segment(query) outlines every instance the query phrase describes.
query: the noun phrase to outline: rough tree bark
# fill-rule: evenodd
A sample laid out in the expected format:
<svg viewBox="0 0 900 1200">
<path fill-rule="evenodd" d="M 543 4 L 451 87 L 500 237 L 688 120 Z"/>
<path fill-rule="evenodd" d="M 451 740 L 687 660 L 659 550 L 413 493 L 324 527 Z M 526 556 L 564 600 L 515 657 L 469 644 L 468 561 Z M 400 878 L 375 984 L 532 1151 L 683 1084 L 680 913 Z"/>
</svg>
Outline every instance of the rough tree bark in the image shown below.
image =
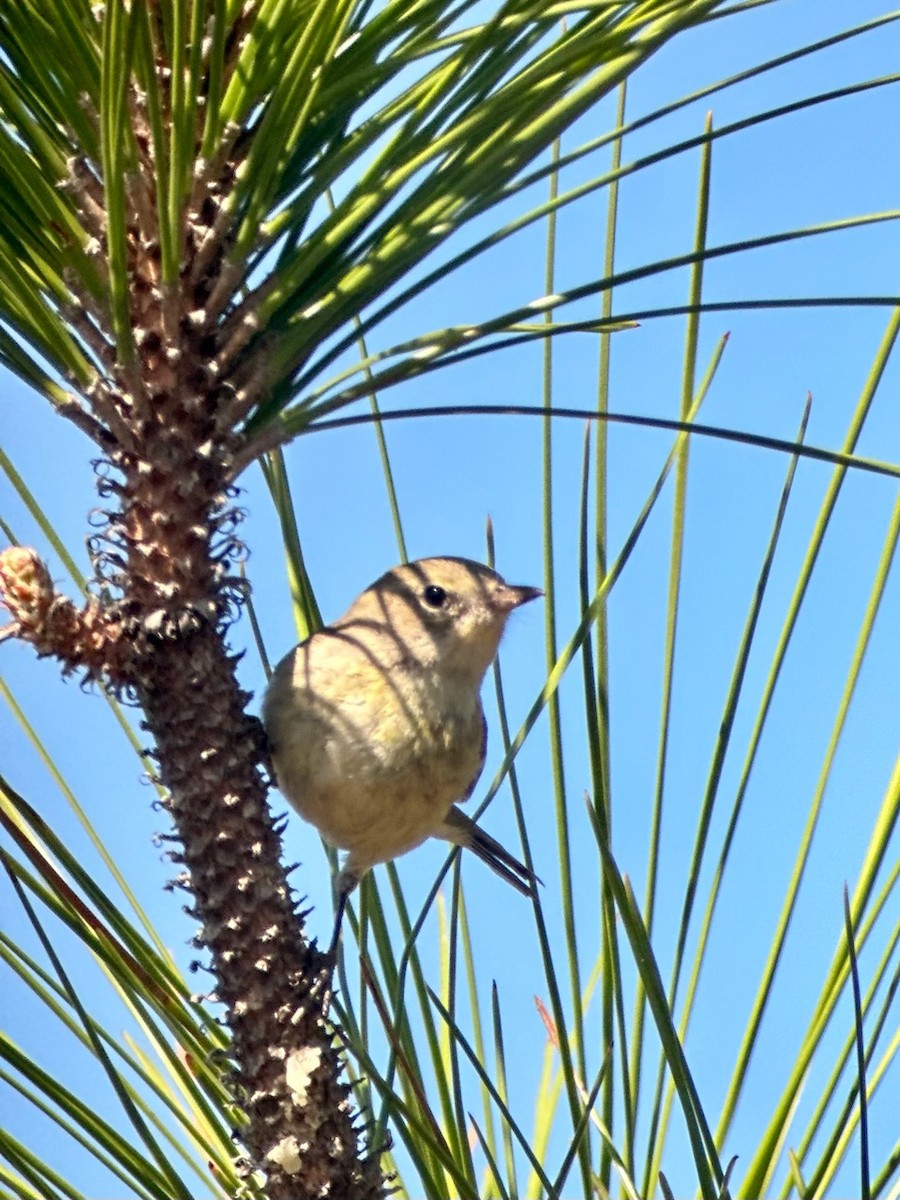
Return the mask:
<svg viewBox="0 0 900 1200">
<path fill-rule="evenodd" d="M 198 178 L 185 223 L 182 273 L 176 287 L 161 282 L 153 146 L 137 88 L 129 98 L 139 154 L 138 169 L 127 178 L 129 310 L 136 354 L 122 358 L 106 304 L 71 284 L 78 301 L 67 315 L 103 369 L 68 414 L 99 443 L 106 526 L 93 541 L 95 594 L 81 609 L 57 593 L 37 554 L 17 548 L 0 555 L 0 597 L 12 617 L 2 636 L 19 636 L 72 670 L 129 693 L 143 709 L 180 848 L 184 885 L 188 887 L 231 1032 L 235 1082 L 248 1122 L 240 1131 L 248 1169 L 264 1169 L 269 1200 L 332 1196 L 345 1200 L 383 1195 L 384 1186 L 376 1151 L 363 1151 L 332 1031 L 320 1008 L 326 958 L 308 943 L 280 859 L 280 839 L 268 807 L 258 723 L 248 716 L 226 637 L 242 593 L 230 572 L 237 547 L 229 481 L 241 440 L 235 433 L 241 408 L 236 345 L 243 342 L 223 318 L 230 300 L 223 205 L 236 173 L 233 154 Z M 67 185 L 89 232 L 97 266 L 104 271 L 107 237 L 104 191 L 94 163 L 73 160 Z"/>
<path fill-rule="evenodd" d="M 306 939 L 281 861 L 281 842 L 267 804 L 258 722 L 244 711 L 248 695 L 240 689 L 225 638 L 232 600 L 227 594 L 223 560 L 216 561 L 208 531 L 215 524 L 221 490 L 208 487 L 205 505 L 196 487 L 182 488 L 195 447 L 190 441 L 166 471 L 139 452 L 120 465 L 125 481 L 107 485 L 123 499 L 122 509 L 112 512 L 108 538 L 119 543 L 125 558 L 115 573 L 122 593 L 113 601 L 91 600 L 80 609 L 56 592 L 46 569 L 34 552 L 17 548 L 0 553 L 0 594 L 13 619 L 2 634 L 29 640 L 42 655 L 56 655 L 66 672 L 77 670 L 118 689 L 129 688 L 143 710 L 180 848 L 184 884 L 193 895 L 199 943 L 207 947 L 232 1036 L 233 1075 L 248 1123 L 240 1132 L 248 1167 L 266 1170 L 269 1200 L 308 1197 L 373 1197 L 384 1193 L 377 1155 L 362 1152 L 333 1034 L 321 1007 L 328 962 Z M 180 498 L 151 493 L 153 481 L 164 491 L 187 493 Z"/>
</svg>

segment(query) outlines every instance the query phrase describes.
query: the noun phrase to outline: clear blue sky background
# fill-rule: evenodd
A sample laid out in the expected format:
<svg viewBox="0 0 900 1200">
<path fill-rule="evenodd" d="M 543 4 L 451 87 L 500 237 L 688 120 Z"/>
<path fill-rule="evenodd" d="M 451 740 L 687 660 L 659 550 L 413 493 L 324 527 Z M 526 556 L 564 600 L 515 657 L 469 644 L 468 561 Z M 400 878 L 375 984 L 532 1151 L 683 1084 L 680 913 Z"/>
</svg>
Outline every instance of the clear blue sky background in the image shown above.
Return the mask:
<svg viewBox="0 0 900 1200">
<path fill-rule="evenodd" d="M 897 492 L 891 479 L 857 473 L 845 485 L 778 692 L 746 804 L 687 1051 L 709 1113 L 715 1118 L 787 884 Z M 666 790 L 658 944 L 666 978 L 695 825 L 735 653 L 788 465 L 783 455 L 700 438 L 692 444 L 681 617 Z M 745 1165 L 782 1082 L 841 930 L 841 884 L 852 885 L 897 752 L 900 664 L 896 619 L 900 586 L 893 575 L 831 779 L 788 952 L 728 1148 Z M 900 92 L 895 85 L 760 126 L 715 144 L 709 245 L 900 206 L 897 136 Z M 542 584 L 540 427 L 534 420 L 482 418 L 395 423 L 388 438 L 411 557 L 447 552 L 483 559 L 485 518 L 494 519 L 498 568 L 513 582 Z M 808 390 L 814 396 L 808 442 L 838 449 L 890 315 L 887 307 L 712 314 L 702 322 L 700 372 L 724 331 L 732 334 L 702 420 L 793 439 Z M 191 924 L 162 885 L 172 873 L 151 841 L 163 824 L 132 753 L 103 703 L 18 645 L 6 645 L 0 663 L 5 680 L 181 962 L 189 964 Z M 610 601 L 616 855 L 642 895 L 657 756 L 672 493 L 670 485 Z M 322 614 L 332 619 L 398 556 L 371 428 L 308 437 L 286 451 L 304 549 Z M 781 0 L 770 7 L 687 35 L 655 57 L 630 87 L 628 111 L 633 118 L 708 83 L 889 9 L 881 0 Z M 759 297 L 899 294 L 900 226 L 885 223 L 710 262 L 704 283 L 706 301 Z M 531 999 L 544 988 L 528 904 L 474 860 L 463 867 L 469 905 L 477 920 L 475 956 L 499 982 L 525 1124 L 546 1038 Z M 686 108 L 627 139 L 625 162 L 700 131 L 711 107 L 717 128 L 767 107 L 899 69 L 900 25 L 891 25 Z M 84 439 L 6 377 L 3 445 L 85 570 L 86 513 L 97 503 Z M 491 316 L 544 293 L 544 226 L 536 226 L 430 293 L 372 337 L 371 350 L 453 323 Z M 621 192 L 618 269 L 688 252 L 693 240 L 699 155 L 695 150 L 625 180 Z M 736 785 L 767 670 L 831 468 L 808 461 L 800 465 L 723 780 L 723 804 Z M 670 318 L 615 336 L 611 406 L 619 411 L 676 417 L 679 401 L 684 321 Z M 382 398 L 384 406 L 541 401 L 541 350 L 537 345 L 430 375 Z M 279 534 L 260 474 L 254 468 L 241 483 L 254 601 L 273 660 L 296 640 Z M 578 621 L 576 558 L 582 425 L 560 421 L 554 428 L 554 489 L 559 641 L 565 643 Z M 596 857 L 579 799 L 590 781 L 584 749 L 580 667 L 562 685 L 565 755 L 586 961 L 596 954 Z M 672 443 L 670 434 L 615 428 L 610 433 L 610 549 L 617 554 Z M 552 930 L 561 935 L 548 745 L 544 726 L 519 760 L 523 797 Z M 97 861 L 84 833 L 7 707 L 0 706 L 4 772 L 88 862 Z M 542 611 L 534 604 L 516 617 L 501 651 L 511 725 L 517 729 L 546 675 Z M 602 275 L 605 200 L 601 194 L 566 210 L 560 220 L 556 289 L 561 291 Z M 49 1069 L 84 1085 L 84 1063 L 16 985 L 4 986 L 3 1025 Z M 556 341 L 553 356 L 555 402 L 590 409 L 596 398 L 597 340 L 578 335 Z M 303 863 L 302 886 L 315 904 L 310 930 L 324 939 L 330 924 L 329 876 L 317 838 L 295 817 L 286 834 L 286 858 Z M 899 368 L 891 361 L 858 451 L 877 458 L 900 461 Z M 616 311 L 686 302 L 688 273 L 679 269 L 618 291 Z M 881 1162 L 896 1138 L 900 1075 L 894 1070 L 873 1105 L 873 1162 Z M 444 857 L 443 847 L 429 845 L 399 863 L 414 912 Z M 21 541 L 48 551 L 5 478 L 0 480 L 0 509 Z M 47 1137 L 47 1125 L 6 1094 L 3 1121 L 27 1142 Z M 508 792 L 502 791 L 483 823 L 514 849 L 517 843 Z M 64 1155 L 90 1195 L 121 1194 L 74 1149 Z M 609 128 L 613 109 L 607 105 L 583 121 L 563 149 Z M 666 1167 L 677 1193 L 693 1191 L 691 1166 L 679 1151 Z M 22 916 L 4 887 L 3 924 L 12 936 L 31 942 Z M 240 673 L 259 700 L 264 674 L 251 646 Z M 117 1030 L 128 1019 L 96 988 L 97 1014 Z M 559 320 L 594 317 L 597 299 L 558 311 Z M 493 712 L 486 784 L 502 758 Z M 563 176 L 562 189 L 603 169 L 598 159 Z M 882 951 L 885 934 L 861 959 L 864 980 Z M 94 977 L 71 952 L 66 963 L 86 988 Z M 98 1069 L 95 1104 L 115 1111 Z M 422 937 L 425 960 L 434 963 L 434 923 Z M 233 630 L 234 646 L 252 645 L 244 619 Z M 846 1007 L 833 1042 L 840 1045 L 852 1022 Z M 842 1177 L 843 1196 L 857 1189 L 853 1170 Z"/>
</svg>

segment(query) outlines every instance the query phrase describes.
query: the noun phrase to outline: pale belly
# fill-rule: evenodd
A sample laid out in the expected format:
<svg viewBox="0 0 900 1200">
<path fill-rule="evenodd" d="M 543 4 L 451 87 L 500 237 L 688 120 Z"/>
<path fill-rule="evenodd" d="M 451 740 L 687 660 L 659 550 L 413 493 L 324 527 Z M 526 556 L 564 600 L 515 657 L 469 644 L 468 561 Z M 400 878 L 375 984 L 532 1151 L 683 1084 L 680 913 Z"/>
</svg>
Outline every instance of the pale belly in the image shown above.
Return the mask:
<svg viewBox="0 0 900 1200">
<path fill-rule="evenodd" d="M 303 796 L 301 811 L 319 830 L 330 844 L 351 852 L 354 866 L 363 867 L 390 860 L 412 849 L 439 831 L 450 806 L 466 796 L 480 769 L 480 754 L 477 762 L 466 764 L 466 768 L 443 771 L 423 770 L 414 766 L 376 786 L 347 781 L 321 789 L 308 789 Z"/>
<path fill-rule="evenodd" d="M 479 706 L 464 716 L 413 729 L 408 721 L 396 726 L 381 722 L 377 733 L 365 735 L 352 722 L 331 720 L 294 720 L 274 758 L 281 790 L 305 819 L 311 822 L 331 845 L 350 852 L 350 863 L 360 869 L 396 858 L 438 832 L 451 805 L 467 797 L 482 769 L 484 749 L 482 713 Z"/>
</svg>

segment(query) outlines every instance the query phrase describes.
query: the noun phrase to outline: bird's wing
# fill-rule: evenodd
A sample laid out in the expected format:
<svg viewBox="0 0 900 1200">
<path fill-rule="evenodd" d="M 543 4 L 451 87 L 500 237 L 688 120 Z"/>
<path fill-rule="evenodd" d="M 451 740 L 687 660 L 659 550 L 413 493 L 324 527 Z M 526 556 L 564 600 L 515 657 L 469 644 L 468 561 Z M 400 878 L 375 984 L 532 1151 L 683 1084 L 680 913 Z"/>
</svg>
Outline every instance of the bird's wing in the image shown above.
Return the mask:
<svg viewBox="0 0 900 1200">
<path fill-rule="evenodd" d="M 482 734 L 479 760 L 477 768 L 467 789 L 458 799 L 458 803 L 464 803 L 469 800 L 475 788 L 483 770 L 485 764 L 487 752 L 488 728 L 486 719 L 482 709 L 481 714 L 481 722 Z M 450 837 L 448 840 L 454 840 Z"/>
</svg>

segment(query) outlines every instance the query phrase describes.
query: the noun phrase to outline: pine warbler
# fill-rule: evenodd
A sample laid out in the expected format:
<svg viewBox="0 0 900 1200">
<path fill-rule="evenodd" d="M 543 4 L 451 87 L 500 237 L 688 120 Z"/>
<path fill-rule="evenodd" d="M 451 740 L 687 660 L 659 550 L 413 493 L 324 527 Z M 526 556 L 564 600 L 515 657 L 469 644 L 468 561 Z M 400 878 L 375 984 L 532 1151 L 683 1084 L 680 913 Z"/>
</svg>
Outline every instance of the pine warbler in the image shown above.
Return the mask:
<svg viewBox="0 0 900 1200">
<path fill-rule="evenodd" d="M 508 585 L 492 568 L 461 558 L 428 558 L 393 568 L 362 593 L 342 618 L 303 641 L 276 666 L 261 711 L 280 790 L 332 846 L 348 851 L 338 878 L 334 951 L 347 896 L 373 865 L 393 859 L 434 836 L 469 849 L 526 896 L 535 876 L 454 804 L 470 797 L 486 760 L 486 725 L 479 693 L 484 674 L 494 659 L 511 610 L 542 595 L 538 588 Z"/>
</svg>

